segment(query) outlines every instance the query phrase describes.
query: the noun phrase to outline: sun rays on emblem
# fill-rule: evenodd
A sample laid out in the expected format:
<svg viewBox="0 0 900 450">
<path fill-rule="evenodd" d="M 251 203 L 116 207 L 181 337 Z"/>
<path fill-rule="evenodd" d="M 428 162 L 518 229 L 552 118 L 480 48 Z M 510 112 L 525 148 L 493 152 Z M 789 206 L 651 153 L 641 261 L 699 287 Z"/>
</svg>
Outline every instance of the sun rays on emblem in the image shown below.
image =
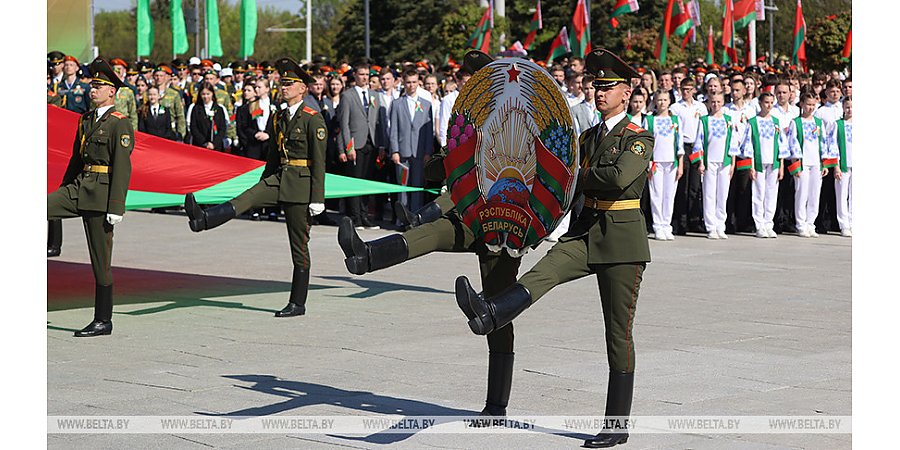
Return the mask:
<svg viewBox="0 0 900 450">
<path fill-rule="evenodd" d="M 536 128 L 528 113 L 518 100 L 513 98 L 494 116 L 494 120 L 489 119 L 484 134 L 485 141 L 484 146 L 486 150 L 482 155 L 481 165 L 484 175 L 485 181 L 495 182 L 503 178 L 513 178 L 521 181 L 530 187 L 533 182 L 537 164 L 534 149 L 534 141 L 536 133 Z M 484 186 L 489 190 L 491 186 Z"/>
</svg>

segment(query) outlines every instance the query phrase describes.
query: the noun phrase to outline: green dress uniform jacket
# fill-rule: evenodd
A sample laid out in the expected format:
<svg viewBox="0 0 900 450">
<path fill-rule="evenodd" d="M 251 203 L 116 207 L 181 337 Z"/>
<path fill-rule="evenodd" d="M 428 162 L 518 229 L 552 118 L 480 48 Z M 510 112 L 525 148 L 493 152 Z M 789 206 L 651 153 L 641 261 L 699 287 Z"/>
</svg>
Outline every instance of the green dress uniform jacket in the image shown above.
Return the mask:
<svg viewBox="0 0 900 450">
<path fill-rule="evenodd" d="M 262 176 L 263 180 L 268 186 L 280 186 L 278 199 L 280 202 L 295 203 L 324 203 L 325 155 L 327 132 L 324 119 L 321 114 L 302 104 L 293 117 L 289 119 L 289 112 L 285 110 L 273 115 L 270 121 L 275 147 L 268 152 L 267 163 Z M 285 160 L 307 159 L 312 162 L 309 166 L 293 166 L 281 163 Z"/>
<path fill-rule="evenodd" d="M 646 181 L 646 174 L 652 158 L 653 140 L 652 134 L 624 118 L 601 140 L 598 131 L 601 123 L 582 133 L 581 140 L 581 150 L 585 164 L 580 170 L 576 190 L 584 194 L 587 198 L 606 201 L 627 200 L 640 200 Z M 633 262 L 649 262 L 650 258 L 645 219 L 640 209 L 631 209 L 602 211 L 584 208 L 578 218 L 565 235 L 560 238 L 561 243 L 589 235 L 588 264 L 603 264 Z"/>
<path fill-rule="evenodd" d="M 73 153 L 63 179 L 61 189 L 65 189 L 76 204 L 78 210 L 103 212 L 122 216 L 125 211 L 125 203 L 131 172 L 130 155 L 133 149 L 134 133 L 129 118 L 112 107 L 98 121 L 94 122 L 95 111 L 84 114 L 79 121 L 79 126 L 73 147 Z M 109 173 L 96 173 L 85 170 L 88 165 L 110 167 Z"/>
<path fill-rule="evenodd" d="M 137 107 L 134 92 L 128 88 L 120 88 L 122 89 L 117 89 L 115 97 L 115 110 L 127 116 L 131 123 L 133 130 L 137 130 L 138 126 Z"/>
</svg>

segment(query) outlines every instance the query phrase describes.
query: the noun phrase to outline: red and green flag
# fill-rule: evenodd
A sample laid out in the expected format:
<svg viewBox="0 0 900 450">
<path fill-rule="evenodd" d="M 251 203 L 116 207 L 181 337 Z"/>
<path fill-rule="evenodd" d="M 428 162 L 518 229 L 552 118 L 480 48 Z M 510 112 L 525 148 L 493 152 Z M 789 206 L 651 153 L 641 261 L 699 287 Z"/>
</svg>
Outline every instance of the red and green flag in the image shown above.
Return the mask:
<svg viewBox="0 0 900 450">
<path fill-rule="evenodd" d="M 540 0 L 538 0 L 537 3 L 536 10 L 531 20 L 529 28 L 529 32 L 527 35 L 523 46 L 525 50 L 528 50 L 536 37 L 537 31 L 542 29 L 542 21 L 541 4 Z"/>
<path fill-rule="evenodd" d="M 714 54 L 714 40 L 713 29 L 710 24 L 709 29 L 706 54 L 705 61 L 707 65 L 711 65 L 715 63 Z"/>
<path fill-rule="evenodd" d="M 741 30 L 757 19 L 756 12 L 756 0 L 736 0 L 734 3 L 734 9 L 733 13 L 734 25 L 734 30 Z"/>
<path fill-rule="evenodd" d="M 560 32 L 552 42 L 546 61 L 549 66 L 553 60 L 566 54 L 571 52 L 566 26 L 563 26 Z"/>
<path fill-rule="evenodd" d="M 683 0 L 677 0 L 672 12 L 673 15 L 671 29 L 672 27 L 672 34 L 679 36 L 687 36 L 693 24 L 690 14 L 683 4 Z"/>
<path fill-rule="evenodd" d="M 228 201 L 260 181 L 265 162 L 176 142 L 135 131 L 131 161 L 134 168 L 131 175 L 126 203 L 126 210 L 144 209 L 182 205 L 186 193 L 193 192 L 200 203 L 211 204 Z M 53 192 L 58 188 L 66 170 L 72 153 L 72 147 L 79 121 L 79 114 L 47 104 L 47 193 Z M 335 198 L 393 192 L 414 192 L 422 189 L 339 176 L 328 173 L 325 177 L 325 198 Z"/>
<path fill-rule="evenodd" d="M 584 0 L 578 0 L 572 22 L 572 26 L 569 37 L 569 45 L 574 56 L 583 58 L 591 51 L 590 36 L 590 21 L 588 11 Z"/>
<path fill-rule="evenodd" d="M 802 5 L 801 0 L 797 0 L 797 4 L 794 29 L 793 34 L 793 41 L 792 64 L 799 66 L 801 65 L 806 66 L 805 42 L 806 38 L 806 24 L 802 12 Z"/>
<path fill-rule="evenodd" d="M 490 36 L 493 25 L 492 5 L 489 3 L 487 9 L 480 20 L 476 28 L 470 38 L 470 46 L 485 53 L 489 53 L 490 41 Z"/>
<path fill-rule="evenodd" d="M 722 60 L 722 64 L 731 63 L 737 63 L 737 55 L 735 41 L 734 16 L 734 8 L 732 0 L 726 0 L 723 13 L 723 26 L 722 43 L 723 47 Z"/>
<path fill-rule="evenodd" d="M 847 61 L 850 59 L 852 52 L 852 28 L 848 31 L 844 46 L 842 51 L 841 58 L 842 60 Z"/>
<path fill-rule="evenodd" d="M 633 13 L 639 11 L 639 5 L 637 0 L 616 0 L 613 12 L 610 15 L 610 23 L 613 28 L 617 28 L 619 23 L 616 17 L 629 13 Z"/>
<path fill-rule="evenodd" d="M 690 15 L 685 8 L 681 0 L 669 0 L 658 40 L 654 52 L 654 56 L 664 65 L 666 59 L 670 36 L 685 36 L 689 31 L 692 25 Z"/>
</svg>

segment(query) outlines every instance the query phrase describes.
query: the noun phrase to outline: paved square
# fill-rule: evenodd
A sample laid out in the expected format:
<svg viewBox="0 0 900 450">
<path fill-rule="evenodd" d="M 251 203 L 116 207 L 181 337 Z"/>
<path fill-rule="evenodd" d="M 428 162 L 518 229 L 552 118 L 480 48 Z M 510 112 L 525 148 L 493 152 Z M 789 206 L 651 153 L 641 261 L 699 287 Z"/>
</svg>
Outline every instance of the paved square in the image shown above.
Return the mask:
<svg viewBox="0 0 900 450">
<path fill-rule="evenodd" d="M 236 220 L 214 230 L 192 234 L 183 215 L 130 212 L 115 231 L 113 336 L 78 339 L 71 334 L 92 320 L 93 282 L 81 220 L 64 220 L 63 256 L 48 260 L 48 415 L 207 416 L 250 415 L 327 416 L 394 414 L 425 415 L 477 414 L 483 406 L 486 387 L 487 346 L 484 338 L 471 334 L 452 297 L 453 281 L 461 273 L 478 280 L 476 258 L 468 254 L 434 254 L 359 278 L 346 272 L 334 227 L 318 226 L 311 229 L 312 276 L 306 317 L 278 319 L 272 315 L 287 303 L 291 266 L 285 224 Z M 728 241 L 711 241 L 698 236 L 679 237 L 673 242 L 651 241 L 652 261 L 645 272 L 634 329 L 637 357 L 633 414 L 639 416 L 739 415 L 744 416 L 787 415 L 814 416 L 851 415 L 851 240 L 831 235 L 812 240 L 786 235 L 773 240 L 734 235 Z M 555 288 L 516 320 L 516 357 L 509 415 L 602 416 L 605 404 L 607 369 L 599 295 L 593 277 Z M 536 432 L 524 434 L 376 434 L 360 436 L 293 434 L 48 434 L 48 448 L 104 448 L 578 448 L 591 433 Z M 676 448 L 711 449 L 851 448 L 850 434 L 633 434 L 624 449 Z M 550 247 L 546 244 L 524 258 L 522 274 Z M 365 240 L 385 235 L 386 231 L 363 231 Z"/>
</svg>

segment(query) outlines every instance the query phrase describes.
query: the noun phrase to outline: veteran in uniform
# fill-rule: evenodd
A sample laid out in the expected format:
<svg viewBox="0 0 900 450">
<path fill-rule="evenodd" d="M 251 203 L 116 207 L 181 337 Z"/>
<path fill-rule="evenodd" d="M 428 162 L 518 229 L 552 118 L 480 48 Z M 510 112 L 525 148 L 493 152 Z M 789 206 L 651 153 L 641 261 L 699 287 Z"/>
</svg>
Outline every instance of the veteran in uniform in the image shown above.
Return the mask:
<svg viewBox="0 0 900 450">
<path fill-rule="evenodd" d="M 506 325 L 555 286 L 593 274 L 597 277 L 604 319 L 609 375 L 606 415 L 608 419 L 629 417 L 631 408 L 635 357 L 632 330 L 637 298 L 645 266 L 650 259 L 645 220 L 640 207 L 640 198 L 645 185 L 653 147 L 653 135 L 626 119 L 626 110 L 631 94 L 630 79 L 641 76 L 609 50 L 596 49 L 586 57 L 586 71 L 595 76 L 595 99 L 602 121 L 585 132 L 580 137 L 583 160 L 578 174 L 576 192 L 584 195 L 584 207 L 570 228 L 538 263 L 509 288 L 495 296 L 475 293 L 466 277 L 459 277 L 456 282 L 457 302 L 469 320 L 469 327 L 477 334 L 489 333 Z M 600 434 L 584 443 L 590 448 L 610 447 L 628 441 L 627 429 L 604 427 Z"/>
<path fill-rule="evenodd" d="M 477 240 L 471 229 L 463 223 L 448 192 L 413 213 L 404 208 L 400 210 L 413 228 L 403 233 L 392 234 L 370 242 L 364 242 L 357 233 L 351 218 L 344 216 L 338 230 L 338 241 L 345 255 L 345 263 L 350 273 L 360 275 L 389 267 L 435 252 L 459 252 L 477 254 L 483 287 L 489 296 L 498 294 L 515 282 L 521 259 L 512 257 L 505 251 L 491 252 L 481 240 Z M 513 326 L 511 323 L 487 334 L 489 354 L 488 369 L 488 382 L 485 406 L 481 412 L 482 416 L 505 416 L 510 396 L 514 359 L 514 341 Z M 446 155 L 446 146 L 431 158 L 425 166 L 425 176 L 430 181 L 442 183 L 446 181 L 443 160 Z M 470 51 L 465 57 L 463 70 L 471 74 L 492 61 L 489 55 L 476 51 Z"/>
<path fill-rule="evenodd" d="M 187 130 L 186 127 L 185 110 L 181 92 L 176 84 L 172 83 L 172 78 L 173 72 L 171 68 L 168 64 L 162 63 L 158 65 L 153 73 L 153 77 L 160 93 L 160 104 L 172 113 L 172 118 L 175 122 L 175 130 L 177 134 L 176 140 L 182 140 L 185 136 Z"/>
<path fill-rule="evenodd" d="M 137 130 L 138 126 L 137 106 L 134 92 L 125 80 L 127 75 L 128 64 L 123 60 L 119 58 L 113 58 L 110 63 L 115 73 L 128 89 L 119 89 L 116 91 L 115 106 L 116 111 L 128 116 L 132 124 L 133 130 Z"/>
<path fill-rule="evenodd" d="M 282 206 L 285 215 L 293 263 L 293 274 L 290 298 L 286 307 L 276 313 L 276 318 L 304 315 L 309 281 L 310 258 L 308 245 L 311 216 L 321 214 L 324 210 L 325 153 L 327 134 L 324 118 L 314 110 L 303 104 L 303 100 L 313 79 L 291 59 L 281 58 L 276 64 L 283 81 L 281 90 L 288 107 L 271 115 L 267 127 L 267 133 L 274 138 L 269 140 L 274 146 L 269 148 L 267 162 L 261 180 L 255 185 L 230 201 L 204 210 L 199 207 L 192 193 L 186 194 L 185 205 L 191 230 L 197 232 L 214 228 L 253 208 Z"/>
<path fill-rule="evenodd" d="M 123 218 L 126 198 L 131 172 L 130 156 L 133 149 L 133 129 L 128 117 L 115 109 L 115 100 L 117 91 L 126 87 L 106 61 L 98 58 L 89 65 L 93 76 L 90 97 L 94 108 L 80 117 L 73 147 L 73 153 L 59 189 L 47 196 L 47 214 L 49 219 L 82 217 L 86 233 L 92 267 L 96 283 L 94 319 L 87 327 L 75 333 L 76 338 L 112 334 L 111 316 L 113 303 L 112 294 L 113 282 L 111 268 L 113 229 Z"/>
</svg>

